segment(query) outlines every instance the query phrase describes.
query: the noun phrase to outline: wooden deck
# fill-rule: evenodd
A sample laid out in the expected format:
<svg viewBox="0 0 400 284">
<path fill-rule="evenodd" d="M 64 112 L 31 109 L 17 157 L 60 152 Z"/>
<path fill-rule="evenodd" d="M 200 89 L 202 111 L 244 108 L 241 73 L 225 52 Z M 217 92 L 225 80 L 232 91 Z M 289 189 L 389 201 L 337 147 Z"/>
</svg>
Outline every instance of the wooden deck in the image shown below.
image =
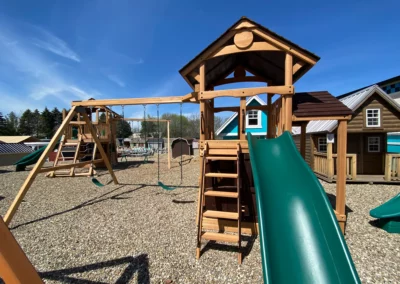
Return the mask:
<svg viewBox="0 0 400 284">
<path fill-rule="evenodd" d="M 387 181 L 384 179 L 384 175 L 357 175 L 357 176 L 356 180 L 347 179 L 346 183 L 349 184 L 358 184 L 362 183 L 375 184 L 400 184 L 400 180 L 397 180 Z M 316 174 L 318 178 L 327 182 L 331 183 L 335 183 L 336 181 L 336 176 L 334 176 L 332 180 L 322 175 Z"/>
</svg>

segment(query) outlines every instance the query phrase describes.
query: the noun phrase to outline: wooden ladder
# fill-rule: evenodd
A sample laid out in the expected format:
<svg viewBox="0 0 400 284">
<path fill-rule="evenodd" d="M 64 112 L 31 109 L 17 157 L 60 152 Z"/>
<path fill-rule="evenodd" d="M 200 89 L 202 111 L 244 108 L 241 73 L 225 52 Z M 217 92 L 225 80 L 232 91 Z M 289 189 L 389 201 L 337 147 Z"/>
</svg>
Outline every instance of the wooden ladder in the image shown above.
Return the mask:
<svg viewBox="0 0 400 284">
<path fill-rule="evenodd" d="M 237 145 L 236 150 L 229 154 L 222 148 L 220 152 L 215 149 L 210 153 L 207 142 L 205 142 L 203 155 L 202 172 L 201 187 L 199 199 L 198 228 L 196 258 L 200 259 L 201 245 L 202 240 L 226 242 L 238 244 L 238 261 L 240 265 L 242 263 L 241 240 L 241 216 L 242 211 L 241 206 L 240 187 L 240 164 L 241 148 L 239 142 Z M 237 220 L 237 225 L 238 231 L 236 235 L 223 232 L 215 232 L 203 231 L 203 227 L 202 225 L 204 217 L 213 219 L 217 219 Z M 237 199 L 237 212 L 218 211 L 210 210 L 204 210 L 205 204 L 205 197 L 226 198 Z M 236 172 L 232 173 L 206 172 L 206 168 L 207 162 L 211 162 L 214 161 L 231 161 L 236 163 Z M 225 188 L 215 188 L 217 187 L 206 188 L 206 178 L 221 178 L 236 179 L 236 190 L 235 192 L 223 190 Z"/>
</svg>

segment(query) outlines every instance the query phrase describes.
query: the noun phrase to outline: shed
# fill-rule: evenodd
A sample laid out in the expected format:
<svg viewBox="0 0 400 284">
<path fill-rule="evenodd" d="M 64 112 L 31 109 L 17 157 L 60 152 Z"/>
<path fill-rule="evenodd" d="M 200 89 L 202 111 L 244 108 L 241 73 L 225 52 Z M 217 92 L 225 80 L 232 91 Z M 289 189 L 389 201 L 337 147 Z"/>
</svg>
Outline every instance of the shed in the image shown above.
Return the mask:
<svg viewBox="0 0 400 284">
<path fill-rule="evenodd" d="M 0 143 L 0 166 L 3 166 L 12 165 L 23 157 L 32 152 L 32 148 L 22 143 Z"/>
<path fill-rule="evenodd" d="M 161 138 L 148 138 L 146 142 L 148 148 L 155 149 L 155 150 L 159 149 L 163 149 L 164 147 L 164 140 Z"/>
<path fill-rule="evenodd" d="M 182 155 L 188 155 L 192 156 L 193 154 L 193 143 L 194 139 L 192 138 L 177 138 L 173 140 L 171 144 L 172 152 L 172 158 L 174 158 L 178 157 Z"/>
</svg>

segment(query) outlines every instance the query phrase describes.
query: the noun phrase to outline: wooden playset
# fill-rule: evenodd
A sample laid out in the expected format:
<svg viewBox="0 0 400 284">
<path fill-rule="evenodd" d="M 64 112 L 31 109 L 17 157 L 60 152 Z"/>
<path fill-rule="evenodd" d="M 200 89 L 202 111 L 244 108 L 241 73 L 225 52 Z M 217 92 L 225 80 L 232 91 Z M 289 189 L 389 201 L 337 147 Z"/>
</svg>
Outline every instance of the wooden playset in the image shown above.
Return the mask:
<svg viewBox="0 0 400 284">
<path fill-rule="evenodd" d="M 342 104 L 333 95 L 321 101 L 310 93 L 297 97 L 293 84 L 317 63 L 319 57 L 247 18 L 242 18 L 179 71 L 193 91 L 185 96 L 165 97 L 112 99 L 77 101 L 72 102 L 72 107 L 41 157 L 29 174 L 4 218 L 5 224 L 9 224 L 24 196 L 39 173 L 68 169 L 73 173 L 73 168 L 101 163 L 106 166 L 116 185 L 118 181 L 109 162 L 115 158 L 109 152 L 110 144 L 115 143 L 115 132 L 107 130 L 107 142 L 98 133 L 100 123 L 98 119 L 91 121 L 89 114 L 95 109 L 102 108 L 125 105 L 173 104 L 192 103 L 199 103 L 201 120 L 200 131 L 200 170 L 197 220 L 198 228 L 196 258 L 200 257 L 202 240 L 209 240 L 236 243 L 239 247 L 238 262 L 242 262 L 241 245 L 241 234 L 257 234 L 257 216 L 248 142 L 246 138 L 245 120 L 246 112 L 255 109 L 268 110 L 268 139 L 278 137 L 286 131 L 291 131 L 293 125 L 301 126 L 300 153 L 305 156 L 305 129 L 308 122 L 315 120 L 338 120 L 337 141 L 337 185 L 335 214 L 343 232 L 345 227 L 346 145 L 347 123 L 352 111 L 334 107 Z M 44 162 L 59 140 L 64 135 L 63 143 L 71 143 L 71 137 L 63 134 L 76 125 L 84 128 L 75 143 L 92 141 L 99 152 L 99 156 L 84 162 L 76 162 L 72 165 L 56 165 L 49 168 L 42 168 Z M 238 140 L 215 140 L 214 127 L 214 114 L 223 111 L 237 111 L 239 120 Z M 222 90 L 216 88 L 222 85 L 239 82 L 263 82 L 266 86 Z M 238 99 L 238 106 L 224 107 L 215 107 L 214 100 L 222 97 L 233 97 Z M 267 106 L 246 106 L 246 98 L 256 95 L 266 95 Z M 76 122 L 71 121 L 75 116 L 79 118 Z M 225 234 L 233 231 L 237 234 Z M 290 171 L 286 174 L 290 179 Z M 111 123 L 113 130 L 115 125 Z"/>
</svg>

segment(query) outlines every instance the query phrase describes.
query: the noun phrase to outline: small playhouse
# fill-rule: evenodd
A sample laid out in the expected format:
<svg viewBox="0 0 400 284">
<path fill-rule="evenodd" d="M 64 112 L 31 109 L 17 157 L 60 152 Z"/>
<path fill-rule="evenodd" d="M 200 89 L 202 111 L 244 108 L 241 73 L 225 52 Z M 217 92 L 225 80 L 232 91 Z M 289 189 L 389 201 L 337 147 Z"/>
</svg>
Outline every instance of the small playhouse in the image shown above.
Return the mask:
<svg viewBox="0 0 400 284">
<path fill-rule="evenodd" d="M 172 152 L 171 150 L 172 156 L 172 158 L 176 158 L 182 155 L 187 155 L 191 156 L 194 155 L 193 147 L 193 143 L 194 139 L 192 138 L 177 138 L 172 141 L 171 146 Z"/>
</svg>

